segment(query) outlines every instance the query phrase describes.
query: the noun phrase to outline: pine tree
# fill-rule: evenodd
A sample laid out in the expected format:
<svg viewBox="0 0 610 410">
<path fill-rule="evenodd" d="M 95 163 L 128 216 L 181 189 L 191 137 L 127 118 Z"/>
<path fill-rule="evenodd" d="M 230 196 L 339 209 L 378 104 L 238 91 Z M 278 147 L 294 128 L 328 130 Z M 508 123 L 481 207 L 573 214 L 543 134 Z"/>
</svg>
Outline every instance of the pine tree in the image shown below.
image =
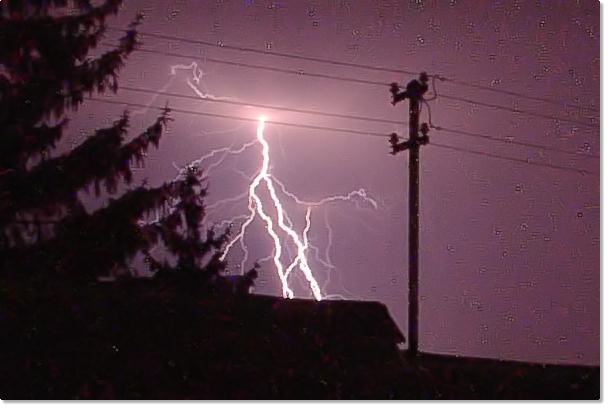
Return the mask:
<svg viewBox="0 0 610 410">
<path fill-rule="evenodd" d="M 164 110 L 150 127 L 133 139 L 126 141 L 130 118 L 127 112 L 110 127 L 99 129 L 73 149 L 50 158 L 48 154 L 65 135 L 69 111 L 76 111 L 87 96 L 94 93 L 117 92 L 117 76 L 126 59 L 138 45 L 136 28 L 142 18 L 136 17 L 116 47 L 97 58 L 90 58 L 88 53 L 98 45 L 106 30 L 106 19 L 118 12 L 121 0 L 108 0 L 95 7 L 87 0 L 32 0 L 28 1 L 4 1 L 0 6 L 0 201 L 0 274 L 5 277 L 42 279 L 52 281 L 89 282 L 119 269 L 126 270 L 137 252 L 146 253 L 161 240 L 178 259 L 177 266 L 156 262 L 148 255 L 151 266 L 161 278 L 169 276 L 213 281 L 225 267 L 218 257 L 218 249 L 225 243 L 227 233 L 216 237 L 212 230 L 202 237 L 199 228 L 204 215 L 203 199 L 206 191 L 201 189 L 200 172 L 190 169 L 183 177 L 155 188 L 139 186 L 110 201 L 108 205 L 91 212 L 86 211 L 77 194 L 92 186 L 96 195 L 116 194 L 122 183 L 128 186 L 132 184 L 131 164 L 142 162 L 150 145 L 157 147 L 169 117 L 169 109 Z M 152 225 L 140 222 L 153 211 L 166 213 Z"/>
<path fill-rule="evenodd" d="M 149 226 L 152 235 L 159 235 L 169 251 L 177 257 L 176 265 L 172 266 L 167 262 L 159 262 L 146 251 L 146 260 L 150 268 L 159 279 L 189 286 L 198 283 L 206 287 L 209 292 L 242 295 L 248 294 L 257 276 L 257 265 L 242 276 L 220 276 L 216 273 L 225 269 L 225 263 L 220 260 L 220 253 L 214 251 L 225 245 L 229 234 L 228 230 L 218 237 L 213 229 L 207 229 L 205 240 L 202 237 L 200 227 L 205 211 L 203 200 L 207 193 L 207 188 L 203 187 L 201 181 L 201 169 L 192 166 L 186 168 L 183 172 L 183 181 L 178 190 L 177 204 L 163 219 Z M 205 261 L 207 255 L 211 256 Z"/>
<path fill-rule="evenodd" d="M 182 280 L 188 278 L 184 283 L 190 283 L 194 280 L 210 280 L 214 273 L 224 268 L 224 264 L 219 259 L 219 254 L 214 255 L 208 262 L 206 267 L 202 266 L 202 259 L 214 249 L 220 249 L 226 242 L 228 232 L 216 238 L 214 230 L 208 229 L 206 239 L 202 240 L 200 225 L 205 213 L 203 200 L 207 192 L 201 183 L 201 171 L 196 167 L 188 167 L 183 171 L 182 182 L 177 191 L 176 205 L 165 216 L 148 227 L 150 235 L 159 235 L 169 252 L 176 256 L 177 260 L 174 266 L 170 265 L 167 261 L 159 262 L 150 253 L 146 252 L 146 262 L 158 278 Z"/>
</svg>

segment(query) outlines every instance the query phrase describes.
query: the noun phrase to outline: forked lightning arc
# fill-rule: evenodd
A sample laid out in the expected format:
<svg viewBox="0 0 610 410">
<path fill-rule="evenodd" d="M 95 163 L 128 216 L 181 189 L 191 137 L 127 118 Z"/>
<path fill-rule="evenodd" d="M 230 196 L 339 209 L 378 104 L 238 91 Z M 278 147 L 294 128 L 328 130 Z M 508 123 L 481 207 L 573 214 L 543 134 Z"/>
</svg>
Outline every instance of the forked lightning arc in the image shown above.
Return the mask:
<svg viewBox="0 0 610 410">
<path fill-rule="evenodd" d="M 308 234 L 311 228 L 312 210 L 331 202 L 360 200 L 376 210 L 379 205 L 362 188 L 343 195 L 330 196 L 314 202 L 302 200 L 287 189 L 284 183 L 270 173 L 271 153 L 269 144 L 265 137 L 266 117 L 260 116 L 258 122 L 255 139 L 245 143 L 236 149 L 229 147 L 216 149 L 193 161 L 184 168 L 176 167 L 181 172 L 187 167 L 200 164 L 218 155 L 221 157 L 207 166 L 205 175 L 209 175 L 212 169 L 222 164 L 227 155 L 237 155 L 256 145 L 260 146 L 261 166 L 253 176 L 248 176 L 249 184 L 248 192 L 233 198 L 224 199 L 210 205 L 209 209 L 220 205 L 248 198 L 248 213 L 220 223 L 233 225 L 237 220 L 244 220 L 236 233 L 222 251 L 221 260 L 226 260 L 238 243 L 243 253 L 241 265 L 242 274 L 249 255 L 245 240 L 246 233 L 257 217 L 262 221 L 273 245 L 272 254 L 262 260 L 272 260 L 275 272 L 281 284 L 283 297 L 292 299 L 296 296 L 289 283 L 289 277 L 297 268 L 303 274 L 312 295 L 318 301 L 324 298 L 345 298 L 339 294 L 324 294 L 324 288 L 329 284 L 331 271 L 335 268 L 330 259 L 330 248 L 332 244 L 332 231 L 325 212 L 324 219 L 328 241 L 322 259 L 320 250 L 309 242 Z M 178 70 L 187 70 L 191 75 L 186 84 L 203 100 L 236 100 L 228 97 L 219 97 L 209 93 L 202 81 L 204 73 L 194 61 L 189 65 L 175 65 L 170 67 L 172 78 L 163 89 L 167 88 L 173 81 Z M 278 189 L 284 197 L 306 208 L 304 230 L 300 233 L 296 232 L 292 222 L 278 194 Z M 322 289 L 315 276 L 309 260 L 310 255 L 327 270 L 327 277 Z M 261 190 L 265 190 L 271 200 L 266 202 L 260 197 Z M 292 252 L 290 264 L 285 265 L 283 261 Z M 290 253 L 283 244 L 292 246 Z"/>
</svg>

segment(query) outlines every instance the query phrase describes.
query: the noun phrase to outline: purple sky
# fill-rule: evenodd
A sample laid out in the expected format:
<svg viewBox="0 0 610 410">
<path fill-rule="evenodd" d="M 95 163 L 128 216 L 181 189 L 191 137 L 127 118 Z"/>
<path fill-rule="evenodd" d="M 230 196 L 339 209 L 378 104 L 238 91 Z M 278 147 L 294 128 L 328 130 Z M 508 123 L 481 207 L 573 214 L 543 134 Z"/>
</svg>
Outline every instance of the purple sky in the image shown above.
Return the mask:
<svg viewBox="0 0 610 410">
<path fill-rule="evenodd" d="M 587 174 L 428 146 L 421 149 L 421 268 L 421 347 L 423 351 L 530 361 L 599 364 L 600 284 L 599 133 L 599 3 L 595 1 L 365 1 L 142 1 L 129 1 L 111 26 L 123 28 L 139 9 L 146 14 L 141 31 L 229 45 L 418 72 L 423 70 L 462 82 L 560 102 L 564 106 L 468 87 L 452 81 L 437 81 L 439 97 L 430 103 L 433 123 L 444 128 L 548 147 L 566 152 L 550 151 L 435 130 L 430 132 L 430 142 L 543 164 L 589 170 Z M 270 145 L 272 173 L 302 200 L 313 201 L 363 188 L 379 205 L 377 210 L 363 201 L 333 203 L 313 209 L 310 243 L 320 249 L 319 259 L 310 254 L 311 266 L 326 295 L 381 301 L 387 305 L 399 326 L 406 332 L 407 290 L 407 155 L 390 156 L 386 138 L 273 125 L 269 124 L 265 132 Z M 171 71 L 170 66 L 196 62 L 205 74 L 198 85 L 202 92 L 238 101 L 401 121 L 407 118 L 407 104 L 391 106 L 387 86 L 352 83 L 236 67 L 207 60 L 216 59 L 388 83 L 395 81 L 404 84 L 415 76 L 263 55 L 143 36 L 143 48 L 201 57 L 196 59 L 135 52 L 120 76 L 120 85 L 196 96 L 186 81 L 192 76 L 188 70 Z M 256 138 L 256 124 L 175 113 L 175 120 L 157 152 L 151 153 L 146 168 L 135 174 L 155 185 L 176 176 L 172 161 L 181 166 L 218 148 L 243 144 Z M 133 92 L 121 89 L 111 100 L 163 105 L 167 100 L 173 108 L 255 118 L 264 113 L 273 121 L 355 129 L 374 133 L 407 132 L 399 125 L 333 118 Z M 248 182 L 242 175 L 252 175 L 260 166 L 260 147 L 252 146 L 239 155 L 230 155 L 210 173 L 209 204 L 247 192 Z M 90 102 L 71 123 L 76 135 L 100 126 L 100 117 L 112 122 L 124 107 Z M 245 239 L 251 253 L 246 268 L 271 252 L 271 243 L 258 220 Z M 229 219 L 248 212 L 246 198 L 210 210 L 210 220 Z M 266 262 L 256 292 L 281 295 L 281 287 L 270 263 Z M 303 229 L 306 208 L 282 197 L 298 231 Z M 538 113 L 531 116 L 446 98 L 457 97 Z M 158 109 L 133 116 L 132 127 L 134 133 L 152 120 Z M 311 297 L 298 273 L 292 283 L 297 297 Z M 233 269 L 243 256 L 238 248 L 228 256 Z M 109 42 L 119 37 L 117 32 L 109 32 Z M 569 118 L 573 122 L 553 120 L 547 117 Z M 330 271 L 320 260 L 334 264 Z M 202 165 L 215 163 L 217 156 Z"/>
</svg>

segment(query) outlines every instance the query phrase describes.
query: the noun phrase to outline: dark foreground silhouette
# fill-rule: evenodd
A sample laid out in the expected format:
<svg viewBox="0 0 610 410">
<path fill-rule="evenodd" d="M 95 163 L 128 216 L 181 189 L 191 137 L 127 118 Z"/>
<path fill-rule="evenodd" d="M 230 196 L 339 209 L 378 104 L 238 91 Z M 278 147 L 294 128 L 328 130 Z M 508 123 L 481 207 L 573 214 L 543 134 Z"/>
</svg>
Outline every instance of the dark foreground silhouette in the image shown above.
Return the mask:
<svg viewBox="0 0 610 410">
<path fill-rule="evenodd" d="M 287 300 L 264 296 L 237 297 L 218 294 L 204 297 L 193 289 L 163 289 L 153 282 L 98 284 L 72 289 L 58 287 L 13 291 L 4 286 L 2 291 L 3 308 L 0 316 L 3 344 L 1 357 L 0 394 L 2 399 L 384 399 L 599 399 L 599 367 L 551 366 L 426 355 L 408 359 L 396 346 L 405 340 L 383 305 L 375 302 Z"/>
</svg>

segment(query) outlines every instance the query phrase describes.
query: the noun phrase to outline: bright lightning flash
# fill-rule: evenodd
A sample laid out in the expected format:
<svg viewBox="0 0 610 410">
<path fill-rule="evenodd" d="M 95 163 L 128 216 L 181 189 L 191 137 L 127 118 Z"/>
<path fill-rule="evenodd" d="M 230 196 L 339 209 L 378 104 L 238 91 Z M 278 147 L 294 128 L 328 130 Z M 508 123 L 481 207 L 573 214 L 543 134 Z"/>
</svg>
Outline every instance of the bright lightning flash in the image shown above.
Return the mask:
<svg viewBox="0 0 610 410">
<path fill-rule="evenodd" d="M 311 291 L 316 300 L 322 300 L 321 291 L 307 260 L 306 253 L 308 247 L 306 235 L 310 225 L 310 208 L 307 214 L 307 225 L 303 234 L 303 241 L 299 236 L 284 220 L 285 211 L 275 189 L 269 170 L 270 157 L 269 152 L 269 145 L 264 136 L 265 117 L 260 117 L 257 129 L 257 139 L 262 148 L 262 154 L 263 160 L 261 168 L 249 187 L 249 208 L 251 212 L 249 217 L 241 227 L 240 233 L 231 240 L 220 257 L 222 261 L 236 242 L 242 239 L 247 228 L 252 222 L 257 214 L 265 222 L 267 231 L 273 240 L 274 246 L 273 260 L 282 285 L 282 291 L 285 298 L 293 298 L 294 294 L 288 284 L 288 277 L 294 268 L 298 265 L 308 281 Z M 297 255 L 286 270 L 281 263 L 282 247 L 280 238 L 274 227 L 273 219 L 266 213 L 262 202 L 256 191 L 263 181 L 264 181 L 273 203 L 279 228 L 291 238 L 297 249 Z"/>
<path fill-rule="evenodd" d="M 216 149 L 191 162 L 182 169 L 174 164 L 179 178 L 187 167 L 200 165 L 207 160 L 211 160 L 218 155 L 220 157 L 207 165 L 204 176 L 208 177 L 214 168 L 221 166 L 228 155 L 239 155 L 249 148 L 256 146 L 260 147 L 262 162 L 260 168 L 254 175 L 247 175 L 237 170 L 249 183 L 248 191 L 232 198 L 222 199 L 208 206 L 208 211 L 233 202 L 248 198 L 248 213 L 220 222 L 220 226 L 234 223 L 239 220 L 246 220 L 241 224 L 238 234 L 232 238 L 222 252 L 221 261 L 225 259 L 238 242 L 243 252 L 241 263 L 242 275 L 248 258 L 248 248 L 245 243 L 245 235 L 253 221 L 258 217 L 262 220 L 273 244 L 273 254 L 258 261 L 272 260 L 281 283 L 283 297 L 293 299 L 295 293 L 290 287 L 288 279 L 294 270 L 298 268 L 306 279 L 313 297 L 318 301 L 323 298 L 322 294 L 330 280 L 330 271 L 336 269 L 330 258 L 330 249 L 332 245 L 332 231 L 325 209 L 324 222 L 327 232 L 327 243 L 323 253 L 324 259 L 320 258 L 321 251 L 309 241 L 308 236 L 311 226 L 312 209 L 320 207 L 332 202 L 344 201 L 351 202 L 359 199 L 377 211 L 379 205 L 361 188 L 346 195 L 338 195 L 326 197 L 318 201 L 304 201 L 288 190 L 284 184 L 270 172 L 270 146 L 264 135 L 266 118 L 261 116 L 258 122 L 256 138 L 236 148 L 230 147 Z M 177 65 L 171 66 L 172 79 L 162 88 L 162 92 L 171 85 L 178 70 L 190 71 L 192 79 L 187 79 L 187 85 L 203 100 L 238 100 L 228 97 L 217 96 L 209 93 L 203 81 L 204 73 L 195 62 L 188 65 Z M 293 225 L 278 195 L 277 188 L 285 196 L 295 203 L 306 207 L 305 226 L 300 236 L 292 227 Z M 308 257 L 310 249 L 316 261 L 326 268 L 328 274 L 322 290 L 314 276 Z M 259 195 L 262 190 L 266 191 L 271 199 L 270 203 L 265 204 Z M 282 263 L 284 253 L 293 259 L 287 266 Z M 325 298 L 345 298 L 338 294 L 327 294 Z M 282 247 L 282 239 L 288 240 L 289 248 Z M 206 131 L 206 135 L 226 132 L 214 132 Z"/>
</svg>

